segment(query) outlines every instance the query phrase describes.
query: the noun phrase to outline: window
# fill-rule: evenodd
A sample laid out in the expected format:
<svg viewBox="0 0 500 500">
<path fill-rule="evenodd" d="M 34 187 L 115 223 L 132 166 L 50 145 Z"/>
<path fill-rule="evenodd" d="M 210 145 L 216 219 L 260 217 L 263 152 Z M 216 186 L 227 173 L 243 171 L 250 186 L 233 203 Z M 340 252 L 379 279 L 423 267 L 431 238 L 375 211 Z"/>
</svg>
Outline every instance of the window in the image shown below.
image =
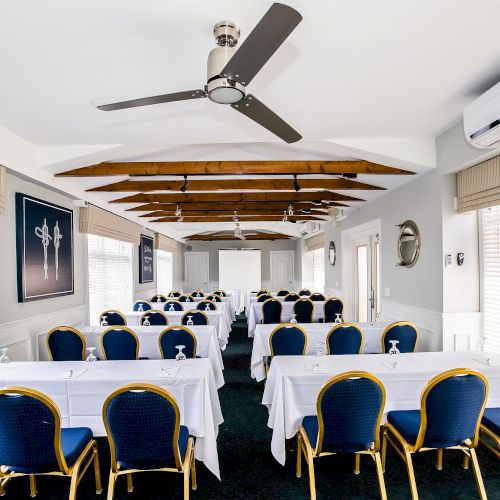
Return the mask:
<svg viewBox="0 0 500 500">
<path fill-rule="evenodd" d="M 325 285 L 325 250 L 323 247 L 312 251 L 313 255 L 313 279 L 314 291 L 323 293 Z"/>
<path fill-rule="evenodd" d="M 131 310 L 133 298 L 132 244 L 112 239 L 89 234 L 88 238 L 89 318 L 91 323 L 96 323 L 100 314 L 106 309 L 116 309 L 122 311 Z"/>
<path fill-rule="evenodd" d="M 161 294 L 166 295 L 172 290 L 173 282 L 172 272 L 173 266 L 173 255 L 172 253 L 160 250 L 157 250 L 157 293 Z"/>
<path fill-rule="evenodd" d="M 499 285 L 500 275 L 500 206 L 490 208 L 481 210 L 480 216 L 482 224 L 482 272 L 481 295 L 482 308 L 483 334 L 486 340 L 485 347 L 487 350 L 500 353 L 500 289 Z"/>
</svg>

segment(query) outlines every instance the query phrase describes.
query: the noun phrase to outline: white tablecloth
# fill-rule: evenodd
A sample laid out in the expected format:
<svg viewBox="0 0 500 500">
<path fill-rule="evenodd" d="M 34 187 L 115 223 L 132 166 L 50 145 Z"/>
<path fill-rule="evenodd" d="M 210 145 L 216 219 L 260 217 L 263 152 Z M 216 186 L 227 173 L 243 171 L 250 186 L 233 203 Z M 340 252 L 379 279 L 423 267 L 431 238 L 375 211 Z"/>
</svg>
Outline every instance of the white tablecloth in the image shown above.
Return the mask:
<svg viewBox="0 0 500 500">
<path fill-rule="evenodd" d="M 387 354 L 373 354 L 326 356 L 320 359 L 320 369 L 314 374 L 311 370 L 317 359 L 311 356 L 278 356 L 273 359 L 266 384 L 262 402 L 269 410 L 268 426 L 273 429 L 271 448 L 273 454 L 277 461 L 284 465 L 286 456 L 285 440 L 293 437 L 299 429 L 304 416 L 316 414 L 316 403 L 318 394 L 323 384 L 332 376 L 349 370 L 362 370 L 370 372 L 382 380 L 386 388 L 387 396 L 385 411 L 416 409 L 420 409 L 420 395 L 427 382 L 435 375 L 448 369 L 467 367 L 480 371 L 487 377 L 489 384 L 489 392 L 488 407 L 500 407 L 500 355 L 487 354 L 476 352 L 424 352 L 420 353 L 406 353 L 398 356 L 398 369 L 392 369 L 392 357 Z M 490 366 L 475 359 L 484 359 L 488 356 L 494 361 L 495 366 Z"/>
<path fill-rule="evenodd" d="M 222 314 L 222 310 L 220 309 L 210 311 L 202 311 L 208 316 L 209 324 L 215 326 L 218 334 L 220 348 L 224 350 L 229 340 L 230 326 L 228 327 L 226 319 Z M 122 311 L 127 320 L 127 326 L 134 328 L 134 327 L 139 325 L 140 319 L 143 313 L 135 311 Z M 177 312 L 164 311 L 169 320 L 169 325 L 181 325 L 181 318 L 188 309 L 187 308 L 183 311 L 175 311 Z M 192 308 L 195 309 L 194 303 Z"/>
<path fill-rule="evenodd" d="M 114 361 L 101 361 L 91 364 L 84 362 L 19 362 L 0 365 L 0 386 L 22 386 L 39 390 L 53 399 L 60 410 L 63 427 L 90 427 L 96 436 L 106 436 L 102 417 L 102 409 L 104 401 L 113 390 L 127 383 L 141 382 L 159 385 L 173 394 L 179 404 L 181 415 L 181 423 L 189 428 L 190 434 L 196 436 L 196 458 L 204 462 L 210 471 L 220 478 L 216 439 L 219 426 L 223 421 L 218 394 L 209 359 L 195 359 L 179 362 L 174 360 Z M 180 367 L 180 371 L 175 378 L 158 377 L 162 368 Z M 68 376 L 70 369 L 74 370 L 87 369 L 76 379 L 63 378 Z"/>
<path fill-rule="evenodd" d="M 253 337 L 256 325 L 262 322 L 262 303 L 257 302 L 253 302 L 250 307 L 248 315 L 248 333 L 249 337 Z M 287 322 L 292 318 L 294 302 L 283 302 L 282 303 L 282 315 L 281 313 L 282 322 Z M 313 322 L 318 322 L 320 318 L 323 318 L 324 314 L 323 308 L 324 304 L 324 301 L 313 302 L 314 306 L 313 313 Z"/>
<path fill-rule="evenodd" d="M 263 359 L 271 355 L 270 350 L 269 338 L 271 333 L 278 325 L 270 324 L 257 324 L 255 328 L 251 361 L 251 375 L 258 381 L 265 379 L 265 369 Z M 357 325 L 364 331 L 364 340 L 362 348 L 362 353 L 381 353 L 381 335 L 385 328 L 390 323 L 358 323 Z M 329 330 L 336 325 L 329 323 L 325 324 L 321 323 L 303 323 L 298 325 L 305 329 L 308 339 L 306 354 L 315 354 L 315 344 L 318 342 L 323 342 L 326 353 L 326 336 Z"/>
</svg>

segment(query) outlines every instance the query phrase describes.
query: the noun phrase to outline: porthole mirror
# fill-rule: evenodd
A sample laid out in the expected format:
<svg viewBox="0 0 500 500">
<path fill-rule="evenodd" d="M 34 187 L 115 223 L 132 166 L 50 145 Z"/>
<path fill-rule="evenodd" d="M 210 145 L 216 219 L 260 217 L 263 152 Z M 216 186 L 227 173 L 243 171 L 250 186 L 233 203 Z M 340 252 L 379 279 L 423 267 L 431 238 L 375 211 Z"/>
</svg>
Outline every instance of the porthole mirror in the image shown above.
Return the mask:
<svg viewBox="0 0 500 500">
<path fill-rule="evenodd" d="M 399 266 L 407 267 L 409 268 L 414 266 L 418 260 L 421 244 L 420 232 L 415 222 L 411 220 L 407 220 L 398 226 L 399 228 L 399 233 L 397 245 L 397 248 L 399 260 Z"/>
<path fill-rule="evenodd" d="M 330 241 L 329 246 L 329 261 L 332 266 L 335 265 L 336 261 L 336 250 L 335 243 L 332 241 Z"/>
</svg>

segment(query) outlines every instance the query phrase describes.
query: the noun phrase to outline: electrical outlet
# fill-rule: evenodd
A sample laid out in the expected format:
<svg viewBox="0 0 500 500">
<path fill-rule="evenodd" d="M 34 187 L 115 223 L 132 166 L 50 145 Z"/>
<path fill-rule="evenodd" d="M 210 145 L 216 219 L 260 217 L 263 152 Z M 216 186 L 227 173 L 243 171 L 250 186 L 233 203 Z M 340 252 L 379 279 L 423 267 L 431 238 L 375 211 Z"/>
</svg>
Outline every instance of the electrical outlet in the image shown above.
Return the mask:
<svg viewBox="0 0 500 500">
<path fill-rule="evenodd" d="M 446 254 L 445 257 L 445 263 L 446 267 L 451 267 L 453 265 L 453 261 L 452 256 L 451 254 Z"/>
<path fill-rule="evenodd" d="M 384 296 L 386 297 L 390 297 L 391 293 L 391 291 L 390 287 L 384 287 Z"/>
</svg>

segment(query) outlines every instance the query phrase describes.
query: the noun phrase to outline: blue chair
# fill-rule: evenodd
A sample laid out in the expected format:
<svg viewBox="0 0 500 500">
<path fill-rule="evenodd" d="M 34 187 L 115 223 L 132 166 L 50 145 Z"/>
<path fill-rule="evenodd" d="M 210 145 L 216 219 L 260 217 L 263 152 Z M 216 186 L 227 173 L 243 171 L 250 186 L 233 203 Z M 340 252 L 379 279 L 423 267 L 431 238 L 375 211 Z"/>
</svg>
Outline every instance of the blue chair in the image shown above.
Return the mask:
<svg viewBox="0 0 500 500">
<path fill-rule="evenodd" d="M 207 307 L 207 305 L 210 310 L 215 310 L 217 309 L 216 304 L 209 300 L 202 300 L 198 302 L 196 308 L 199 310 L 205 311 Z"/>
<path fill-rule="evenodd" d="M 256 296 L 258 297 L 263 294 L 269 294 L 269 292 L 267 290 L 261 289 L 257 292 Z"/>
<path fill-rule="evenodd" d="M 222 297 L 226 297 L 227 295 L 225 291 L 221 290 L 217 290 L 213 292 L 216 295 Z"/>
<path fill-rule="evenodd" d="M 140 383 L 131 383 L 117 389 L 108 396 L 103 407 L 103 419 L 109 443 L 111 458 L 111 467 L 108 488 L 108 499 L 112 499 L 117 478 L 121 475 L 127 475 L 127 488 L 129 492 L 133 491 L 132 474 L 141 471 L 157 471 L 182 473 L 184 477 L 184 498 L 189 499 L 189 479 L 191 473 L 192 489 L 197 489 L 193 438 L 189 436 L 189 428 L 180 424 L 180 414 L 179 407 L 175 399 L 168 391 L 155 385 Z"/>
<path fill-rule="evenodd" d="M 313 302 L 318 301 L 325 301 L 325 297 L 323 294 L 316 292 L 309 297 Z"/>
<path fill-rule="evenodd" d="M 480 428 L 481 432 L 480 437 L 480 442 L 494 454 L 498 458 L 500 458 L 500 408 L 487 408 L 484 412 Z"/>
<path fill-rule="evenodd" d="M 257 297 L 257 302 L 261 303 L 268 299 L 273 298 L 272 295 L 265 293 L 258 296 Z"/>
<path fill-rule="evenodd" d="M 159 294 L 157 294 L 152 297 L 150 302 L 152 303 L 165 302 L 167 301 L 167 297 L 165 295 Z"/>
<path fill-rule="evenodd" d="M 84 336 L 77 330 L 71 327 L 60 326 L 49 331 L 46 338 L 47 347 L 51 361 L 85 361 L 86 343 Z"/>
<path fill-rule="evenodd" d="M 204 297 L 206 295 L 200 290 L 195 290 L 191 292 L 190 297 L 193 299 L 199 299 Z"/>
<path fill-rule="evenodd" d="M 180 303 L 189 302 L 193 302 L 193 300 L 187 295 L 181 295 L 178 299 Z"/>
<path fill-rule="evenodd" d="M 126 327 L 110 327 L 101 334 L 101 345 L 103 354 L 105 360 L 135 360 L 139 358 L 139 341 L 137 335 L 130 329 Z"/>
<path fill-rule="evenodd" d="M 324 313 L 322 318 L 318 321 L 321 323 L 334 323 L 336 319 L 336 315 L 339 314 L 342 321 L 343 319 L 343 303 L 341 299 L 333 297 L 335 298 L 329 298 L 324 304 L 323 309 Z"/>
<path fill-rule="evenodd" d="M 385 404 L 386 396 L 385 388 L 380 380 L 367 372 L 359 371 L 351 371 L 342 373 L 329 379 L 323 386 L 317 398 L 317 415 L 305 416 L 298 433 L 297 460 L 297 477 L 301 478 L 301 462 L 303 453 L 308 465 L 310 486 L 310 496 L 312 500 L 316 499 L 314 459 L 334 454 L 355 454 L 355 473 L 360 474 L 360 454 L 368 454 L 375 460 L 381 498 L 387 500 L 380 450 L 379 428 Z"/>
<path fill-rule="evenodd" d="M 169 299 L 165 304 L 163 308 L 164 311 L 168 312 L 172 309 L 175 311 L 183 311 L 184 307 L 182 303 L 178 300 Z"/>
<path fill-rule="evenodd" d="M 208 300 L 212 302 L 222 302 L 222 300 L 221 296 L 218 295 L 214 293 L 215 294 L 208 295 L 206 298 L 206 300 Z"/>
<path fill-rule="evenodd" d="M 342 323 L 336 325 L 332 328 L 329 331 L 326 338 L 327 354 L 336 355 L 361 354 L 364 337 L 363 330 L 356 325 L 351 323 Z"/>
<path fill-rule="evenodd" d="M 99 324 L 103 325 L 103 319 L 105 318 L 106 325 L 102 326 L 127 326 L 127 320 L 125 316 L 120 312 L 116 310 L 108 310 L 100 314 L 99 320 Z"/>
<path fill-rule="evenodd" d="M 95 478 L 96 494 L 102 493 L 97 444 L 90 429 L 86 427 L 62 428 L 60 414 L 57 406 L 49 397 L 35 390 L 21 387 L 9 387 L 0 390 L 0 462 L 3 466 L 0 472 L 0 496 L 5 495 L 5 485 L 11 478 L 30 475 L 30 497 L 37 495 L 36 475 L 49 475 L 71 477 L 69 500 L 75 500 L 77 487 L 88 467 L 93 461 Z"/>
<path fill-rule="evenodd" d="M 147 301 L 143 300 L 138 300 L 134 302 L 133 309 L 135 311 L 139 311 L 139 309 L 142 309 L 142 311 L 147 311 L 152 309 L 152 306 Z"/>
<path fill-rule="evenodd" d="M 178 298 L 182 295 L 180 291 L 172 291 L 168 294 L 168 298 Z"/>
<path fill-rule="evenodd" d="M 196 358 L 197 340 L 195 335 L 189 328 L 182 326 L 170 326 L 161 332 L 159 338 L 159 347 L 162 359 L 175 359 L 178 352 L 175 346 L 180 345 L 184 345 L 185 347 L 183 351 L 187 358 Z"/>
<path fill-rule="evenodd" d="M 285 323 L 274 328 L 269 338 L 271 357 L 278 355 L 304 355 L 307 347 L 307 333 L 303 328 L 296 324 Z"/>
<path fill-rule="evenodd" d="M 181 318 L 181 324 L 186 326 L 189 320 L 190 315 L 194 325 L 208 325 L 209 323 L 208 316 L 203 311 L 197 310 L 192 309 L 185 312 Z"/>
<path fill-rule="evenodd" d="M 306 296 L 307 297 L 311 296 L 312 295 L 312 291 L 306 288 L 302 288 L 298 293 L 300 297 Z"/>
<path fill-rule="evenodd" d="M 276 296 L 280 297 L 284 297 L 290 293 L 290 291 L 286 289 L 282 289 L 277 292 Z"/>
<path fill-rule="evenodd" d="M 400 321 L 391 324 L 386 328 L 382 334 L 382 352 L 388 353 L 391 347 L 391 340 L 396 340 L 399 342 L 396 346 L 402 354 L 403 353 L 414 352 L 416 348 L 418 340 L 418 331 L 416 326 L 412 323 L 404 321 Z"/>
<path fill-rule="evenodd" d="M 296 317 L 297 323 L 313 323 L 313 317 L 314 305 L 312 301 L 308 298 L 304 297 L 296 301 L 293 306 L 293 311 Z"/>
<path fill-rule="evenodd" d="M 300 299 L 301 297 L 296 293 L 294 293 L 292 292 L 285 296 L 284 301 L 287 302 L 294 302 Z"/>
<path fill-rule="evenodd" d="M 149 322 L 149 326 L 164 326 L 169 324 L 169 320 L 167 315 L 163 311 L 155 310 L 151 310 L 142 314 L 140 321 L 140 326 L 145 326 L 145 322 Z"/>
<path fill-rule="evenodd" d="M 404 410 L 388 412 L 383 432 L 382 461 L 385 467 L 386 446 L 388 441 L 406 462 L 412 498 L 418 498 L 415 476 L 412 460 L 412 454 L 422 451 L 437 450 L 436 469 L 442 470 L 443 449 L 458 449 L 464 452 L 464 468 L 468 468 L 470 458 L 472 462 L 478 491 L 481 499 L 487 498 L 475 450 L 478 445 L 480 424 L 488 394 L 488 384 L 484 375 L 474 370 L 458 368 L 443 372 L 430 380 L 422 393 L 420 405 L 420 410 Z"/>
<path fill-rule="evenodd" d="M 274 298 L 270 298 L 262 303 L 262 324 L 274 324 L 281 323 L 282 305 L 280 301 Z"/>
</svg>

